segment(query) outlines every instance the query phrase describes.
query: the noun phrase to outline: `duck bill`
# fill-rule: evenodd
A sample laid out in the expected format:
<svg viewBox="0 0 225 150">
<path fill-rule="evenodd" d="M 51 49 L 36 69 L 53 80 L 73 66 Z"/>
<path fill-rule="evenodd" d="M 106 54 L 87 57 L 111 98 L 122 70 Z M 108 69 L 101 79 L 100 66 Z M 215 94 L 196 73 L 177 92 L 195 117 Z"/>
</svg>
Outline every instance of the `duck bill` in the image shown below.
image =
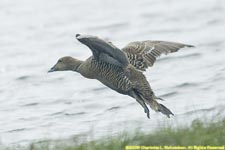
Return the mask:
<svg viewBox="0 0 225 150">
<path fill-rule="evenodd" d="M 50 73 L 56 71 L 55 66 L 54 66 L 47 72 Z"/>
</svg>

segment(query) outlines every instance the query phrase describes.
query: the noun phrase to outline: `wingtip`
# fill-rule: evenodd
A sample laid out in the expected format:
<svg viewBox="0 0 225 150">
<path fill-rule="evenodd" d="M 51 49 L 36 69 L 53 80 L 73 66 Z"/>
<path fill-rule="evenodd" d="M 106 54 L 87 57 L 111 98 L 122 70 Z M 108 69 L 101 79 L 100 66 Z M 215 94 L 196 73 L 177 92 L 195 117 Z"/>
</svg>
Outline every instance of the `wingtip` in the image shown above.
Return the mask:
<svg viewBox="0 0 225 150">
<path fill-rule="evenodd" d="M 85 35 L 77 34 L 76 33 L 75 38 L 79 40 L 83 39 L 87 39 L 98 38 L 95 36 L 89 35 Z"/>
<path fill-rule="evenodd" d="M 77 39 L 80 35 L 81 34 L 76 34 L 75 36 Z"/>
</svg>

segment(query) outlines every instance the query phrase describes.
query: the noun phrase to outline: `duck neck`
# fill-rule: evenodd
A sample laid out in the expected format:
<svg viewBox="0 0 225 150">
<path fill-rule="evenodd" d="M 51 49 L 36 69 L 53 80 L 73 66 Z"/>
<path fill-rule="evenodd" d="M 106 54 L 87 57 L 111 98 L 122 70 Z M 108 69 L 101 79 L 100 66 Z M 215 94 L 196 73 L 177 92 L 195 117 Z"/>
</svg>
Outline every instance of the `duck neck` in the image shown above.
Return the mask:
<svg viewBox="0 0 225 150">
<path fill-rule="evenodd" d="M 78 69 L 83 62 L 83 61 L 80 60 L 76 60 L 73 64 L 72 71 L 79 72 L 79 69 Z"/>
</svg>

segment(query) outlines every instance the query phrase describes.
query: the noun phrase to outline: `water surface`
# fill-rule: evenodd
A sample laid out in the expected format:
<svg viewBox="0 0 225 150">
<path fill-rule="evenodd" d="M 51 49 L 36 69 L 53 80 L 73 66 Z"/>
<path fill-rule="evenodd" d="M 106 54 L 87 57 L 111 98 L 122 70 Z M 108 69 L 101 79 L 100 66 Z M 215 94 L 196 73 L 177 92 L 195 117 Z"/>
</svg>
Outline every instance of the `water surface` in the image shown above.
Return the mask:
<svg viewBox="0 0 225 150">
<path fill-rule="evenodd" d="M 182 124 L 190 124 L 194 118 L 210 118 L 214 116 L 223 117 L 225 102 L 225 67 L 224 63 L 225 59 L 224 43 L 225 35 L 225 1 L 221 0 L 144 0 L 140 1 L 130 0 L 119 1 L 107 0 L 69 0 L 65 1 L 55 0 L 44 1 L 26 0 L 0 0 L 0 7 L 0 56 L 1 60 L 0 69 L 0 143 L 4 145 L 21 144 L 46 139 L 66 138 L 77 135 L 84 135 L 90 139 L 118 133 L 125 130 L 132 131 L 137 128 L 147 132 L 160 126 L 169 125 L 176 126 Z M 129 42 L 137 40 L 165 40 L 193 44 L 197 48 L 183 49 L 175 54 L 161 57 L 156 64 L 145 73 L 155 93 L 166 100 L 161 102 L 172 110 L 176 116 L 169 119 L 162 115 L 151 111 L 151 120 L 147 119 L 142 109 L 134 99 L 117 93 L 107 88 L 97 81 L 83 78 L 79 74 L 71 72 L 59 72 L 50 74 L 46 73 L 60 57 L 69 55 L 81 59 L 86 59 L 91 53 L 89 49 L 74 39 L 75 33 L 96 35 L 110 40 L 116 45 L 121 48 Z"/>
</svg>

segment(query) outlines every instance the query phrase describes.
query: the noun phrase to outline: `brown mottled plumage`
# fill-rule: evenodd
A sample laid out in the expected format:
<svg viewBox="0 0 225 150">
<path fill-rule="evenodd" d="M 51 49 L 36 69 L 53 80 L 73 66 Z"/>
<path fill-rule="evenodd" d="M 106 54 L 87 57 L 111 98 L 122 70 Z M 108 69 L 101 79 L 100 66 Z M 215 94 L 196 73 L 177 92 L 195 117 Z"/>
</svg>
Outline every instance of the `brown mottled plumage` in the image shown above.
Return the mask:
<svg viewBox="0 0 225 150">
<path fill-rule="evenodd" d="M 146 114 L 149 119 L 150 117 L 149 110 L 146 104 L 148 104 L 154 111 L 160 112 L 164 114 L 168 117 L 173 114 L 170 110 L 163 105 L 157 102 L 156 100 L 161 98 L 156 97 L 149 84 L 142 72 L 140 72 L 153 65 L 157 57 L 159 57 L 161 54 L 165 54 L 175 52 L 184 47 L 192 47 L 194 46 L 177 43 L 161 41 L 152 41 L 132 42 L 122 49 L 122 51 L 111 43 L 94 36 L 81 35 L 77 34 L 76 39 L 90 48 L 94 56 L 89 57 L 87 60 L 83 61 L 78 60 L 69 56 L 61 58 L 58 61 L 48 72 L 59 71 L 64 71 L 69 70 L 77 72 L 87 78 L 93 79 L 97 79 L 105 85 L 114 90 L 122 94 L 128 95 L 136 99 L 137 102 L 143 107 Z"/>
<path fill-rule="evenodd" d="M 129 44 L 122 49 L 126 54 L 129 60 L 130 64 L 134 65 L 138 70 L 145 71 L 149 66 L 153 66 L 154 62 L 155 62 L 157 57 L 158 57 L 162 54 L 166 54 L 176 52 L 180 49 L 184 47 L 193 47 L 192 45 L 188 45 L 179 43 L 163 41 L 153 41 L 147 40 L 149 41 L 138 41 L 129 43 Z"/>
</svg>

